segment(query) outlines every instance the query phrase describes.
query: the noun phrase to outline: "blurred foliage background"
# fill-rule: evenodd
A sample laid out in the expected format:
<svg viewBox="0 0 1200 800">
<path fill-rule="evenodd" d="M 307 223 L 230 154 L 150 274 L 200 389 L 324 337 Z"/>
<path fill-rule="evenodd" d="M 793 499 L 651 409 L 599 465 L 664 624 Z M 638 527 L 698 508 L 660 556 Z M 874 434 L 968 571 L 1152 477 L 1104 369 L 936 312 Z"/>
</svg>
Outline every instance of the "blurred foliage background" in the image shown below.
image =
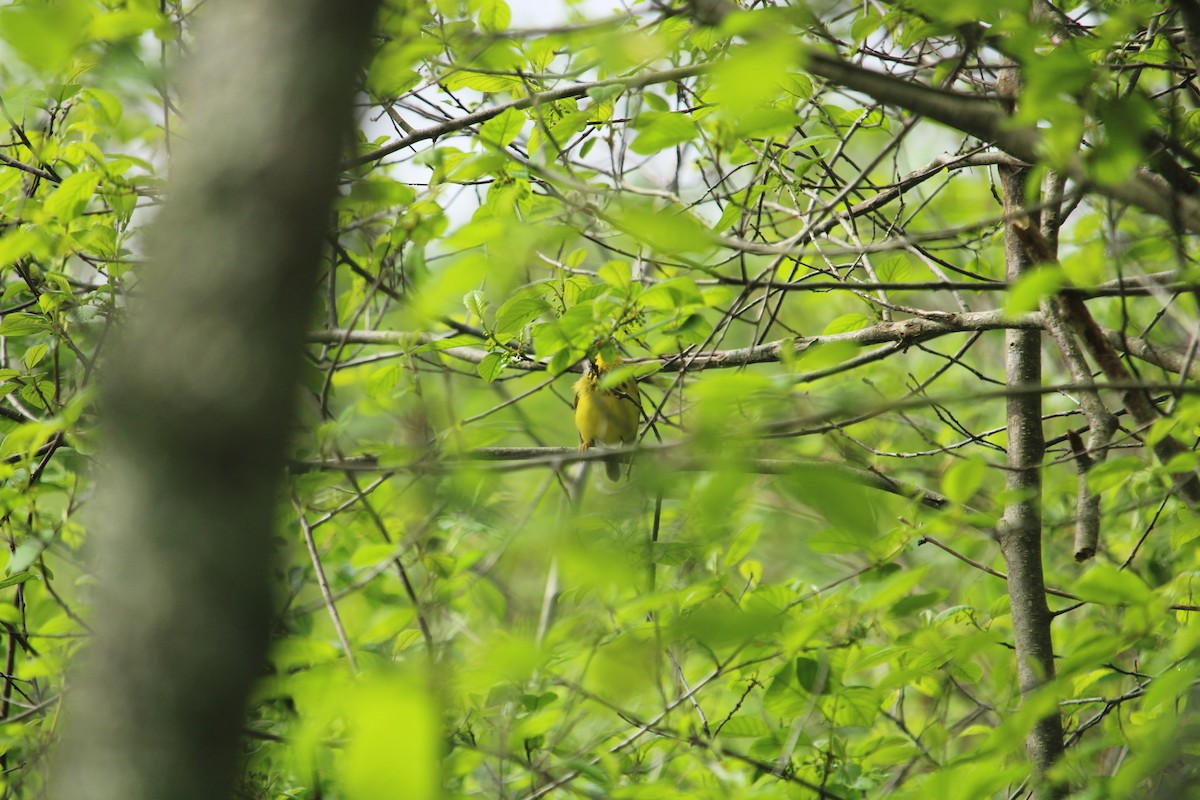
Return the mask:
<svg viewBox="0 0 1200 800">
<path fill-rule="evenodd" d="M 393 0 L 378 21 L 314 305 L 288 488 L 278 503 L 275 642 L 247 716 L 242 797 L 499 797 L 1022 797 L 1038 784 L 1021 748 L 1037 718 L 1059 715 L 1067 744 L 1051 775 L 1087 798 L 1146 797 L 1190 772 L 1198 521 L 1172 483 L 1197 468 L 1195 229 L 1187 216 L 1197 184 L 1197 35 L 1184 2 L 822 2 L 506 4 L 503 0 Z M 189 134 L 172 82 L 205 4 L 164 0 L 29 0 L 0 6 L 0 271 L 0 529 L 8 546 L 0 615 L 6 652 L 0 712 L 0 765 L 6 798 L 38 795 L 40 756 L 55 739 L 66 665 L 88 641 L 88 509 L 97 479 L 94 383 L 112 327 L 137 306 L 143 232 L 161 206 L 174 143 Z M 1047 303 L 1065 288 L 1082 299 L 1159 415 L 1149 427 L 1123 410 L 1123 385 L 1100 394 L 1120 426 L 1082 478 L 1102 512 L 1097 556 L 1073 558 L 1086 391 L 1048 340 L 1043 349 L 1043 550 L 1058 676 L 1023 699 L 1017 685 L 1011 607 L 995 531 L 1007 504 L 1004 328 L 1042 326 Z M 911 109 L 898 85 L 932 86 L 964 121 L 997 101 L 996 76 L 1005 62 L 1021 65 L 1024 82 L 1010 124 L 1040 135 L 1026 207 L 1052 217 L 1056 260 L 1007 282 L 998 168 L 1025 166 L 1024 159 Z M 571 383 L 601 348 L 625 358 L 615 382 L 636 375 L 644 401 L 641 438 L 622 482 L 605 482 L 591 454 L 576 453 Z M 821 77 L 817 58 L 834 55 L 863 74 L 894 77 L 873 94 Z M 1180 214 L 1164 217 L 1122 202 L 1115 190 L 1147 176 Z M 1167 464 L 1143 447 L 1169 437 L 1181 452 Z"/>
</svg>

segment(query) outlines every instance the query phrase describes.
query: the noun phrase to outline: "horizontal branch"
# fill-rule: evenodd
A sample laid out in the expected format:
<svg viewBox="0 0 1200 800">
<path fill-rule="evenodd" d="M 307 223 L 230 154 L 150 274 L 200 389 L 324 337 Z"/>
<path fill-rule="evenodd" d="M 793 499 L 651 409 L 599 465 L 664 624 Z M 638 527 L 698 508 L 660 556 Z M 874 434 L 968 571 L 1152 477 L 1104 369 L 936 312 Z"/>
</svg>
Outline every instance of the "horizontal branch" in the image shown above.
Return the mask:
<svg viewBox="0 0 1200 800">
<path fill-rule="evenodd" d="M 0 163 L 12 167 L 43 179 L 58 182 L 57 177 L 46 170 L 36 167 L 30 165 L 0 153 Z"/>
<path fill-rule="evenodd" d="M 629 363 L 661 363 L 663 371 L 671 372 L 682 369 L 739 367 L 751 364 L 778 362 L 789 347 L 795 355 L 822 345 L 849 343 L 863 346 L 889 343 L 916 344 L 950 334 L 1014 328 L 1037 329 L 1042 325 L 1040 314 L 1027 314 L 1014 318 L 997 311 L 980 312 L 933 312 L 924 317 L 878 323 L 861 329 L 835 334 L 779 340 L 756 346 L 705 354 L 675 354 L 656 359 L 630 359 Z"/>
<path fill-rule="evenodd" d="M 614 455 L 634 455 L 655 457 L 655 464 L 667 469 L 687 472 L 713 470 L 713 460 L 684 455 L 681 451 L 683 442 L 677 441 L 632 447 L 580 450 L 573 447 L 490 447 L 478 448 L 437 460 L 417 462 L 409 465 L 388 467 L 381 466 L 376 458 L 369 456 L 329 461 L 309 460 L 293 462 L 290 470 L 298 473 L 314 471 L 374 472 L 378 471 L 441 472 L 462 467 L 471 462 L 496 463 L 495 469 L 506 472 L 547 467 L 558 469 L 577 463 L 603 460 Z M 719 460 L 721 467 L 737 471 L 769 475 L 784 475 L 817 469 L 867 487 L 916 500 L 929 507 L 941 510 L 952 502 L 941 494 L 887 477 L 879 472 L 826 461 L 771 459 L 737 459 L 724 457 Z"/>
<path fill-rule="evenodd" d="M 834 281 L 800 280 L 788 281 L 760 280 L 730 276 L 718 276 L 696 281 L 697 285 L 729 285 L 785 291 L 829 292 L 834 291 L 918 291 L 1003 292 L 1013 287 L 1008 281 L 975 280 L 971 281 Z M 1200 283 L 1177 280 L 1178 274 L 1175 270 L 1143 276 L 1118 279 L 1089 287 L 1063 287 L 1059 293 L 1086 298 L 1153 296 L 1162 293 L 1200 292 Z"/>
<path fill-rule="evenodd" d="M 1200 366 L 1195 358 L 1190 358 L 1187 352 L 1181 349 L 1165 345 L 1154 345 L 1142 338 L 1126 335 L 1120 331 L 1101 328 L 1103 335 L 1113 347 L 1139 359 L 1172 373 L 1181 374 L 1187 369 L 1187 377 L 1200 378 Z"/>
<path fill-rule="evenodd" d="M 740 458 L 743 450 L 715 449 L 701 457 L 688 451 L 689 440 L 677 440 L 612 448 L 592 448 L 583 452 L 574 447 L 484 447 L 401 463 L 381 463 L 376 456 L 368 455 L 336 459 L 300 459 L 290 462 L 289 471 L 299 473 L 320 471 L 434 474 L 465 468 L 504 472 L 543 468 L 558 470 L 573 464 L 617 457 L 652 461 L 655 466 L 670 470 L 693 471 L 727 470 L 772 475 L 788 475 L 814 470 L 821 470 L 867 487 L 916 500 L 928 507 L 940 510 L 953 505 L 973 514 L 975 510 L 963 504 L 954 504 L 947 498 L 935 492 L 890 478 L 880 472 L 823 460 Z M 898 411 L 954 402 L 969 403 L 1018 395 L 1053 394 L 1086 390 L 1127 391 L 1136 386 L 1132 384 L 1088 384 L 1031 385 L 941 398 L 917 396 L 878 405 L 875 412 Z M 769 436 L 771 430 L 829 420 L 832 414 L 846 412 L 844 408 L 800 419 L 782 420 L 764 425 L 759 431 Z M 1152 391 L 1200 394 L 1200 387 L 1139 383 L 1136 388 Z M 983 532 L 994 537 L 996 531 L 989 529 Z"/>
<path fill-rule="evenodd" d="M 712 461 L 696 460 L 674 454 L 687 445 L 686 439 L 673 441 L 580 451 L 572 447 L 486 447 L 448 454 L 443 458 L 425 459 L 404 464 L 382 465 L 373 455 L 332 460 L 293 461 L 291 471 L 300 472 L 319 470 L 435 472 L 470 461 L 492 462 L 509 462 L 505 469 L 518 469 L 549 466 L 560 467 L 572 463 L 599 460 L 612 456 L 631 457 L 649 455 L 667 459 L 663 464 L 685 470 L 712 469 Z M 881 413 L 1037 394 L 1046 395 L 1087 390 L 1126 392 L 1132 390 L 1200 396 L 1200 386 L 1141 382 L 1101 383 L 1089 382 L 1010 386 L 995 390 L 937 397 L 918 395 L 873 405 L 872 416 Z M 800 418 L 783 419 L 762 423 L 757 433 L 771 438 L 781 429 L 793 429 L 799 425 L 820 425 L 852 410 L 843 405 L 836 409 Z M 768 459 L 746 459 L 737 463 L 754 466 L 752 470 L 766 474 L 781 474 L 791 470 L 822 464 L 837 469 L 840 465 L 824 462 L 803 462 Z M 738 459 L 722 455 L 721 464 L 733 463 Z"/>
<path fill-rule="evenodd" d="M 932 312 L 926 317 L 881 323 L 857 330 L 835 334 L 779 340 L 751 347 L 695 355 L 684 353 L 666 355 L 659 358 L 635 358 L 626 360 L 628 364 L 658 364 L 661 371 L 676 372 L 684 369 L 727 368 L 780 361 L 789 347 L 795 355 L 820 345 L 848 342 L 861 345 L 892 343 L 914 344 L 950 334 L 1013 328 L 1036 329 L 1042 326 L 1040 314 L 1026 314 L 1012 319 L 999 311 L 981 312 Z M 308 341 L 312 343 L 333 344 L 394 345 L 413 349 L 434 345 L 445 338 L 426 333 L 360 330 L 328 329 L 309 333 Z M 478 364 L 489 354 L 485 350 L 461 346 L 450 346 L 436 351 L 466 362 Z M 546 364 L 537 360 L 517 359 L 507 366 L 513 369 L 532 371 L 546 370 Z M 576 366 L 568 371 L 579 372 L 583 368 Z"/>
<path fill-rule="evenodd" d="M 654 358 L 627 359 L 627 364 L 656 364 L 661 372 L 741 367 L 753 364 L 780 362 L 789 347 L 794 356 L 817 346 L 838 343 L 851 343 L 864 346 L 892 343 L 906 345 L 921 343 L 947 335 L 992 330 L 1042 328 L 1043 322 L 1041 313 L 1031 313 L 1012 318 L 999 311 L 980 312 L 935 312 L 926 317 L 879 323 L 858 330 L 835 334 L 779 340 L 755 346 L 700 354 L 676 353 Z M 434 334 L 400 331 L 326 329 L 308 333 L 309 343 L 322 344 L 390 345 L 401 347 L 407 353 L 423 348 L 469 363 L 478 364 L 490 354 L 486 350 L 464 346 L 435 347 L 449 337 Z M 1200 366 L 1182 350 L 1169 346 L 1151 344 L 1142 338 L 1124 335 L 1120 331 L 1104 330 L 1104 334 L 1114 346 L 1132 356 L 1178 375 L 1186 367 L 1190 377 L 1200 377 Z M 516 359 L 506 367 L 521 371 L 545 371 L 548 367 L 540 360 Z M 582 372 L 582 367 L 575 364 L 568 372 Z"/>
</svg>

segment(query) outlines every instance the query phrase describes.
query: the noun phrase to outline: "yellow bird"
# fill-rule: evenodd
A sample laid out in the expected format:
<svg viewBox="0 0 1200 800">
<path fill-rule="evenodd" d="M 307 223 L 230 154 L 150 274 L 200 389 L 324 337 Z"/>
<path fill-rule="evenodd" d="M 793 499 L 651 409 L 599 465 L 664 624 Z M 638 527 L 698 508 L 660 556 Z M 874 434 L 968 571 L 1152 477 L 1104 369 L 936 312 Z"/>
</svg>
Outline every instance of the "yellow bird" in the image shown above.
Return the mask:
<svg viewBox="0 0 1200 800">
<path fill-rule="evenodd" d="M 637 436 L 640 417 L 640 397 L 636 382 L 632 377 L 615 386 L 602 388 L 600 382 L 602 375 L 622 362 L 618 356 L 611 364 L 598 355 L 574 386 L 576 396 L 575 421 L 582 441 L 580 451 L 585 451 L 595 444 L 616 445 L 633 443 Z M 612 481 L 620 478 L 620 459 L 615 456 L 605 459 L 606 474 Z"/>
</svg>

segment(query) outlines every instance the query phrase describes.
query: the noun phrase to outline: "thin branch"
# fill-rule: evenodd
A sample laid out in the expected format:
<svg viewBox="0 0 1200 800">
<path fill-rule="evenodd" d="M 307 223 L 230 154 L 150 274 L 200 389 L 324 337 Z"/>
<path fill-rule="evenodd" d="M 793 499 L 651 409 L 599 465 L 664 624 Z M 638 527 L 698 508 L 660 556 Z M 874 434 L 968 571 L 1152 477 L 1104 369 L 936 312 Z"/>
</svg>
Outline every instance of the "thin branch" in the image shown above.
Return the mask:
<svg viewBox="0 0 1200 800">
<path fill-rule="evenodd" d="M 935 88 L 851 64 L 834 55 L 814 50 L 808 53 L 806 65 L 809 71 L 835 84 L 865 94 L 886 105 L 897 106 L 995 145 L 1021 161 L 1033 164 L 1041 163 L 1042 136 L 1036 129 L 1014 125 L 1010 114 L 996 101 Z M 1194 232 L 1200 232 L 1200 203 L 1174 191 L 1162 177 L 1144 170 L 1122 183 L 1093 183 L 1083 160 L 1069 154 L 1057 168 L 1067 177 L 1105 196 L 1137 207 Z"/>
<path fill-rule="evenodd" d="M 0 153 L 0 163 L 17 169 L 46 180 L 56 181 L 56 177 L 46 170 L 26 164 L 23 162 Z"/>
<path fill-rule="evenodd" d="M 314 539 L 312 529 L 296 496 L 293 494 L 292 501 L 303 535 L 307 550 L 314 568 L 314 572 L 327 610 L 352 672 L 358 673 L 357 662 L 347 636 L 334 600 Z"/>
<path fill-rule="evenodd" d="M 1026 314 L 1014 318 L 999 311 L 957 313 L 930 312 L 924 317 L 881 323 L 858 330 L 835 334 L 779 340 L 751 347 L 706 353 L 668 355 L 658 358 L 633 358 L 625 360 L 627 364 L 657 364 L 661 372 L 677 372 L 685 369 L 732 368 L 753 364 L 779 362 L 788 348 L 796 355 L 816 346 L 841 343 L 868 345 L 891 343 L 915 344 L 946 335 L 983 330 L 1038 329 L 1043 325 L 1039 314 Z M 399 346 L 438 352 L 476 365 L 490 354 L 485 350 L 461 346 L 431 347 L 446 338 L 431 334 L 394 331 L 328 329 L 309 333 L 308 342 L 330 344 L 340 343 Z M 546 370 L 546 363 L 516 357 L 506 366 L 511 369 L 533 371 Z M 582 365 L 569 367 L 566 372 L 582 372 Z"/>
<path fill-rule="evenodd" d="M 369 152 L 349 159 L 345 166 L 350 168 L 377 161 L 389 155 L 419 142 L 432 140 L 485 122 L 510 109 L 519 110 L 564 99 L 585 96 L 591 90 L 604 87 L 619 86 L 635 89 L 658 84 L 676 81 L 703 73 L 711 67 L 707 64 L 698 64 L 662 71 L 573 85 L 538 93 L 494 106 L 489 107 L 421 129 Z"/>
</svg>

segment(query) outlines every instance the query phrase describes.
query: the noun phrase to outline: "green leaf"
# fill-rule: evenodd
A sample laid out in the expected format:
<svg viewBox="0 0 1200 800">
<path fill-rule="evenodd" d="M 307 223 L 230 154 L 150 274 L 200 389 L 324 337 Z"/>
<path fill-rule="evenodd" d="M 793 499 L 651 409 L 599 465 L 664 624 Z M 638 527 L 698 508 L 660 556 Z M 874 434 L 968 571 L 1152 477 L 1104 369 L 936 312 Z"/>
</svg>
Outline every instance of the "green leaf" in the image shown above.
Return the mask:
<svg viewBox="0 0 1200 800">
<path fill-rule="evenodd" d="M 711 230 L 715 234 L 721 233 L 732 227 L 741 220 L 745 212 L 743 208 L 737 204 L 733 202 L 726 204 L 719 219 L 713 226 Z"/>
<path fill-rule="evenodd" d="M 18 545 L 12 554 L 6 569 L 11 578 L 22 573 L 40 558 L 45 551 L 47 545 L 37 540 L 26 540 Z"/>
<path fill-rule="evenodd" d="M 775 610 L 761 607 L 755 608 L 734 609 L 723 603 L 709 602 L 693 608 L 679 620 L 676 631 L 681 638 L 698 640 L 706 647 L 715 648 L 745 643 L 759 637 L 768 637 L 777 631 L 783 620 Z"/>
<path fill-rule="evenodd" d="M 1027 271 L 1009 288 L 1005 304 L 1005 314 L 1011 316 L 1019 315 L 1037 310 L 1041 301 L 1055 294 L 1066 285 L 1066 278 L 1059 266 L 1043 265 Z"/>
<path fill-rule="evenodd" d="M 350 800 L 435 800 L 441 796 L 442 732 L 440 713 L 434 702 L 437 695 L 421 678 L 384 672 L 366 677 L 354 690 L 345 711 L 346 727 L 349 734 L 344 753 L 344 776 L 345 796 Z"/>
<path fill-rule="evenodd" d="M 727 58 L 721 60 L 713 69 L 713 87 L 708 99 L 716 103 L 721 114 L 739 124 L 745 116 L 762 109 L 779 98 L 785 91 L 777 77 L 795 66 L 802 51 L 794 36 L 780 32 L 773 32 L 759 37 L 753 43 L 734 47 Z M 794 112 L 791 123 L 795 124 Z"/>
<path fill-rule="evenodd" d="M 1188 451 L 1174 455 L 1164 467 L 1167 472 L 1173 474 L 1195 471 L 1200 464 L 1200 453 L 1192 451 Z"/>
<path fill-rule="evenodd" d="M 629 148 L 634 152 L 646 156 L 691 140 L 700 134 L 695 124 L 687 114 L 666 112 L 645 112 L 638 117 L 633 126 L 640 133 Z"/>
<path fill-rule="evenodd" d="M 91 5 L 80 0 L 61 0 L 53 3 L 23 4 L 0 9 L 0 37 L 25 61 L 36 69 L 52 74 L 64 69 L 74 56 L 76 49 L 82 40 L 92 13 Z"/>
<path fill-rule="evenodd" d="M 562 374 L 579 358 L 569 350 L 563 349 L 554 351 L 547 365 L 547 371 L 553 376 L 557 376 Z"/>
<path fill-rule="evenodd" d="M 871 326 L 874 321 L 870 318 L 862 314 L 854 313 L 840 315 L 829 323 L 828 323 L 821 335 L 832 335 L 860 330 Z"/>
<path fill-rule="evenodd" d="M 0 238 L 0 267 L 6 267 L 27 256 L 32 252 L 38 240 L 34 232 L 25 228 L 19 228 Z"/>
<path fill-rule="evenodd" d="M 1148 447 L 1152 447 L 1168 437 L 1175 431 L 1181 428 L 1179 417 L 1161 417 L 1152 423 L 1144 435 L 1144 439 Z"/>
<path fill-rule="evenodd" d="M 624 290 L 628 288 L 632 281 L 632 270 L 628 261 L 610 260 L 601 267 L 597 276 L 605 283 L 617 289 Z"/>
<path fill-rule="evenodd" d="M 1200 675 L 1200 665 L 1190 660 L 1182 664 L 1174 665 L 1163 673 L 1154 677 L 1145 695 L 1145 707 L 1148 711 L 1177 708 L 1191 693 Z"/>
<path fill-rule="evenodd" d="M 892 605 L 889 612 L 890 616 L 899 617 L 916 613 L 931 607 L 942 601 L 949 593 L 944 590 L 935 591 L 906 596 Z"/>
<path fill-rule="evenodd" d="M 942 479 L 942 491 L 953 502 L 967 504 L 982 487 L 988 473 L 988 465 L 981 459 L 956 460 L 946 471 Z"/>
<path fill-rule="evenodd" d="M 118 257 L 118 233 L 108 224 L 95 224 L 84 230 L 76 231 L 71 234 L 76 246 L 81 250 L 91 255 L 104 259 L 112 259 Z"/>
<path fill-rule="evenodd" d="M 42 316 L 22 312 L 6 314 L 0 322 L 0 336 L 18 337 L 43 333 L 50 329 L 48 321 Z"/>
<path fill-rule="evenodd" d="M 464 70 L 460 70 L 453 73 L 445 82 L 447 89 L 452 91 L 465 88 L 485 93 L 497 93 L 523 90 L 524 86 L 520 79 L 513 76 L 486 74 Z"/>
<path fill-rule="evenodd" d="M 869 11 L 856 19 L 851 27 L 851 36 L 856 43 L 860 43 L 882 26 L 883 20 L 881 16 L 873 11 Z"/>
<path fill-rule="evenodd" d="M 828 694 L 837 689 L 840 684 L 839 678 L 834 672 L 827 659 L 819 660 L 805 657 L 795 659 L 794 666 L 796 678 L 799 686 L 811 694 Z"/>
<path fill-rule="evenodd" d="M 631 378 L 638 380 L 653 374 L 661 369 L 661 364 L 656 363 L 624 364 L 609 370 L 601 377 L 600 384 L 601 388 L 611 388 L 620 385 Z"/>
<path fill-rule="evenodd" d="M 496 312 L 495 331 L 498 338 L 503 339 L 517 334 L 527 325 L 551 309 L 550 304 L 539 298 L 518 295 L 505 302 Z"/>
<path fill-rule="evenodd" d="M 1066 275 L 1074 286 L 1093 286 L 1104 281 L 1107 276 L 1107 245 L 1103 238 L 1099 237 L 1084 242 L 1063 255 L 1060 262 Z"/>
<path fill-rule="evenodd" d="M 1143 144 L 1148 134 L 1158 123 L 1158 116 L 1155 108 L 1140 94 L 1133 94 L 1102 102 L 1099 107 L 1099 116 L 1103 124 L 1104 139 L 1088 153 L 1089 172 L 1099 182 L 1111 185 L 1127 181 L 1146 160 Z"/>
<path fill-rule="evenodd" d="M 660 281 L 654 284 L 637 298 L 642 305 L 665 310 L 673 310 L 703 303 L 703 297 L 694 280 L 689 277 L 679 277 Z"/>
<path fill-rule="evenodd" d="M 4 589 L 13 586 L 21 584 L 30 580 L 36 580 L 39 576 L 34 573 L 28 572 L 22 572 L 2 579 L 0 579 L 0 589 Z"/>
<path fill-rule="evenodd" d="M 481 127 L 479 137 L 487 145 L 497 148 L 505 148 L 515 140 L 520 133 L 526 121 L 526 116 L 524 112 L 513 108 L 509 108 L 489 120 Z"/>
<path fill-rule="evenodd" d="M 587 127 L 591 117 L 589 111 L 577 111 L 565 115 L 554 124 L 549 126 L 549 138 L 552 138 L 559 151 L 569 145 L 575 137 Z M 530 151 L 535 153 L 538 149 L 533 146 L 533 135 L 529 138 L 531 142 Z M 541 129 L 534 128 L 534 134 L 541 136 Z"/>
<path fill-rule="evenodd" d="M 970 623 L 975 618 L 975 609 L 971 605 L 959 604 L 942 610 L 934 618 L 934 622 L 938 624 L 949 621 Z"/>
<path fill-rule="evenodd" d="M 94 193 L 100 177 L 98 172 L 82 171 L 71 175 L 64 179 L 46 201 L 44 208 L 50 214 L 65 222 L 75 219 L 82 213 Z"/>
<path fill-rule="evenodd" d="M 397 545 L 390 543 L 382 542 L 361 545 L 354 550 L 348 562 L 351 569 L 373 569 L 386 562 L 392 561 L 398 554 Z"/>
<path fill-rule="evenodd" d="M 677 324 L 668 325 L 664 329 L 667 335 L 678 337 L 682 344 L 695 344 L 707 339 L 713 328 L 707 319 L 699 313 L 686 314 Z"/>
<path fill-rule="evenodd" d="M 880 498 L 846 477 L 817 465 L 797 465 L 780 483 L 788 492 L 825 517 L 832 526 L 832 530 L 814 534 L 811 542 L 814 547 L 824 547 L 826 551 L 847 552 L 870 548 L 877 540 L 878 521 L 875 514 Z"/>
<path fill-rule="evenodd" d="M 665 113 L 670 110 L 670 106 L 664 97 L 649 89 L 642 93 L 641 99 L 651 111 Z"/>
<path fill-rule="evenodd" d="M 634 201 L 617 208 L 612 212 L 612 220 L 617 227 L 653 249 L 665 253 L 691 253 L 709 250 L 716 241 L 707 226 L 686 210 L 674 204 L 659 206 Z"/>
<path fill-rule="evenodd" d="M 1099 464 L 1094 465 L 1088 472 L 1087 478 L 1089 490 L 1094 494 L 1098 495 L 1115 488 L 1126 482 L 1131 475 L 1141 473 L 1145 467 L 1145 462 L 1137 457 L 1131 457 L 1111 458 Z"/>
<path fill-rule="evenodd" d="M 487 31 L 494 32 L 506 30 L 511 22 L 511 12 L 507 3 L 503 0 L 478 0 L 478 18 L 480 26 Z"/>
<path fill-rule="evenodd" d="M 486 303 L 486 299 L 484 293 L 479 290 L 473 290 L 464 294 L 463 303 L 468 312 L 481 321 L 485 319 Z"/>
<path fill-rule="evenodd" d="M 884 610 L 891 609 L 914 589 L 922 584 L 926 577 L 926 568 L 919 566 L 911 569 L 901 569 L 889 574 L 881 570 L 881 574 L 886 575 L 882 580 L 866 582 L 854 591 L 854 598 L 862 601 L 862 608 L 870 610 Z"/>
<path fill-rule="evenodd" d="M 781 87 L 784 92 L 800 100 L 807 100 L 812 97 L 813 91 L 813 86 L 812 79 L 807 75 L 803 73 L 788 73 L 781 81 Z"/>
<path fill-rule="evenodd" d="M 390 209 L 411 205 L 416 199 L 416 191 L 400 181 L 373 179 L 356 181 L 352 185 L 349 194 L 338 199 L 338 208 L 356 209 L 364 216 Z"/>
<path fill-rule="evenodd" d="M 42 359 L 48 351 L 48 346 L 42 342 L 29 348 L 26 352 L 23 358 L 23 362 L 27 369 L 33 369 Z"/>
<path fill-rule="evenodd" d="M 1085 600 L 1102 605 L 1144 605 L 1153 601 L 1154 594 L 1141 578 L 1129 570 L 1121 570 L 1110 564 L 1097 564 L 1089 570 L 1074 583 L 1073 591 Z"/>
<path fill-rule="evenodd" d="M 889 258 L 882 259 L 877 267 L 877 273 L 880 281 L 885 282 L 903 282 L 909 279 L 910 270 L 908 260 L 902 256 L 897 256 Z"/>
<path fill-rule="evenodd" d="M 1062 41 L 1062 45 L 1038 54 L 1037 69 L 1029 70 L 1025 80 L 1021 101 L 1017 106 L 1030 105 L 1029 113 L 1040 116 L 1046 114 L 1045 104 L 1052 98 L 1073 97 L 1088 86 L 1095 76 L 1095 67 L 1082 49 L 1069 40 Z"/>
<path fill-rule="evenodd" d="M 720 726 L 719 735 L 727 737 L 756 737 L 769 736 L 772 732 L 770 726 L 759 718 L 739 714 L 730 718 Z"/>
<path fill-rule="evenodd" d="M 487 382 L 493 382 L 503 370 L 504 364 L 503 357 L 497 353 L 488 353 L 480 362 L 477 366 L 477 373 Z"/>
<path fill-rule="evenodd" d="M 604 85 L 590 87 L 587 91 L 587 96 L 597 103 L 613 100 L 623 92 L 625 91 L 626 87 L 623 83 L 615 83 Z"/>
<path fill-rule="evenodd" d="M 148 31 L 159 30 L 163 32 L 165 40 L 170 34 L 171 27 L 156 9 L 149 7 L 123 9 L 99 15 L 93 19 L 88 31 L 90 38 L 101 41 L 116 41 L 138 36 Z"/>
<path fill-rule="evenodd" d="M 735 537 L 728 547 L 722 560 L 724 569 L 730 569 L 747 556 L 758 539 L 763 527 L 763 523 L 759 522 L 746 527 Z"/>
</svg>

